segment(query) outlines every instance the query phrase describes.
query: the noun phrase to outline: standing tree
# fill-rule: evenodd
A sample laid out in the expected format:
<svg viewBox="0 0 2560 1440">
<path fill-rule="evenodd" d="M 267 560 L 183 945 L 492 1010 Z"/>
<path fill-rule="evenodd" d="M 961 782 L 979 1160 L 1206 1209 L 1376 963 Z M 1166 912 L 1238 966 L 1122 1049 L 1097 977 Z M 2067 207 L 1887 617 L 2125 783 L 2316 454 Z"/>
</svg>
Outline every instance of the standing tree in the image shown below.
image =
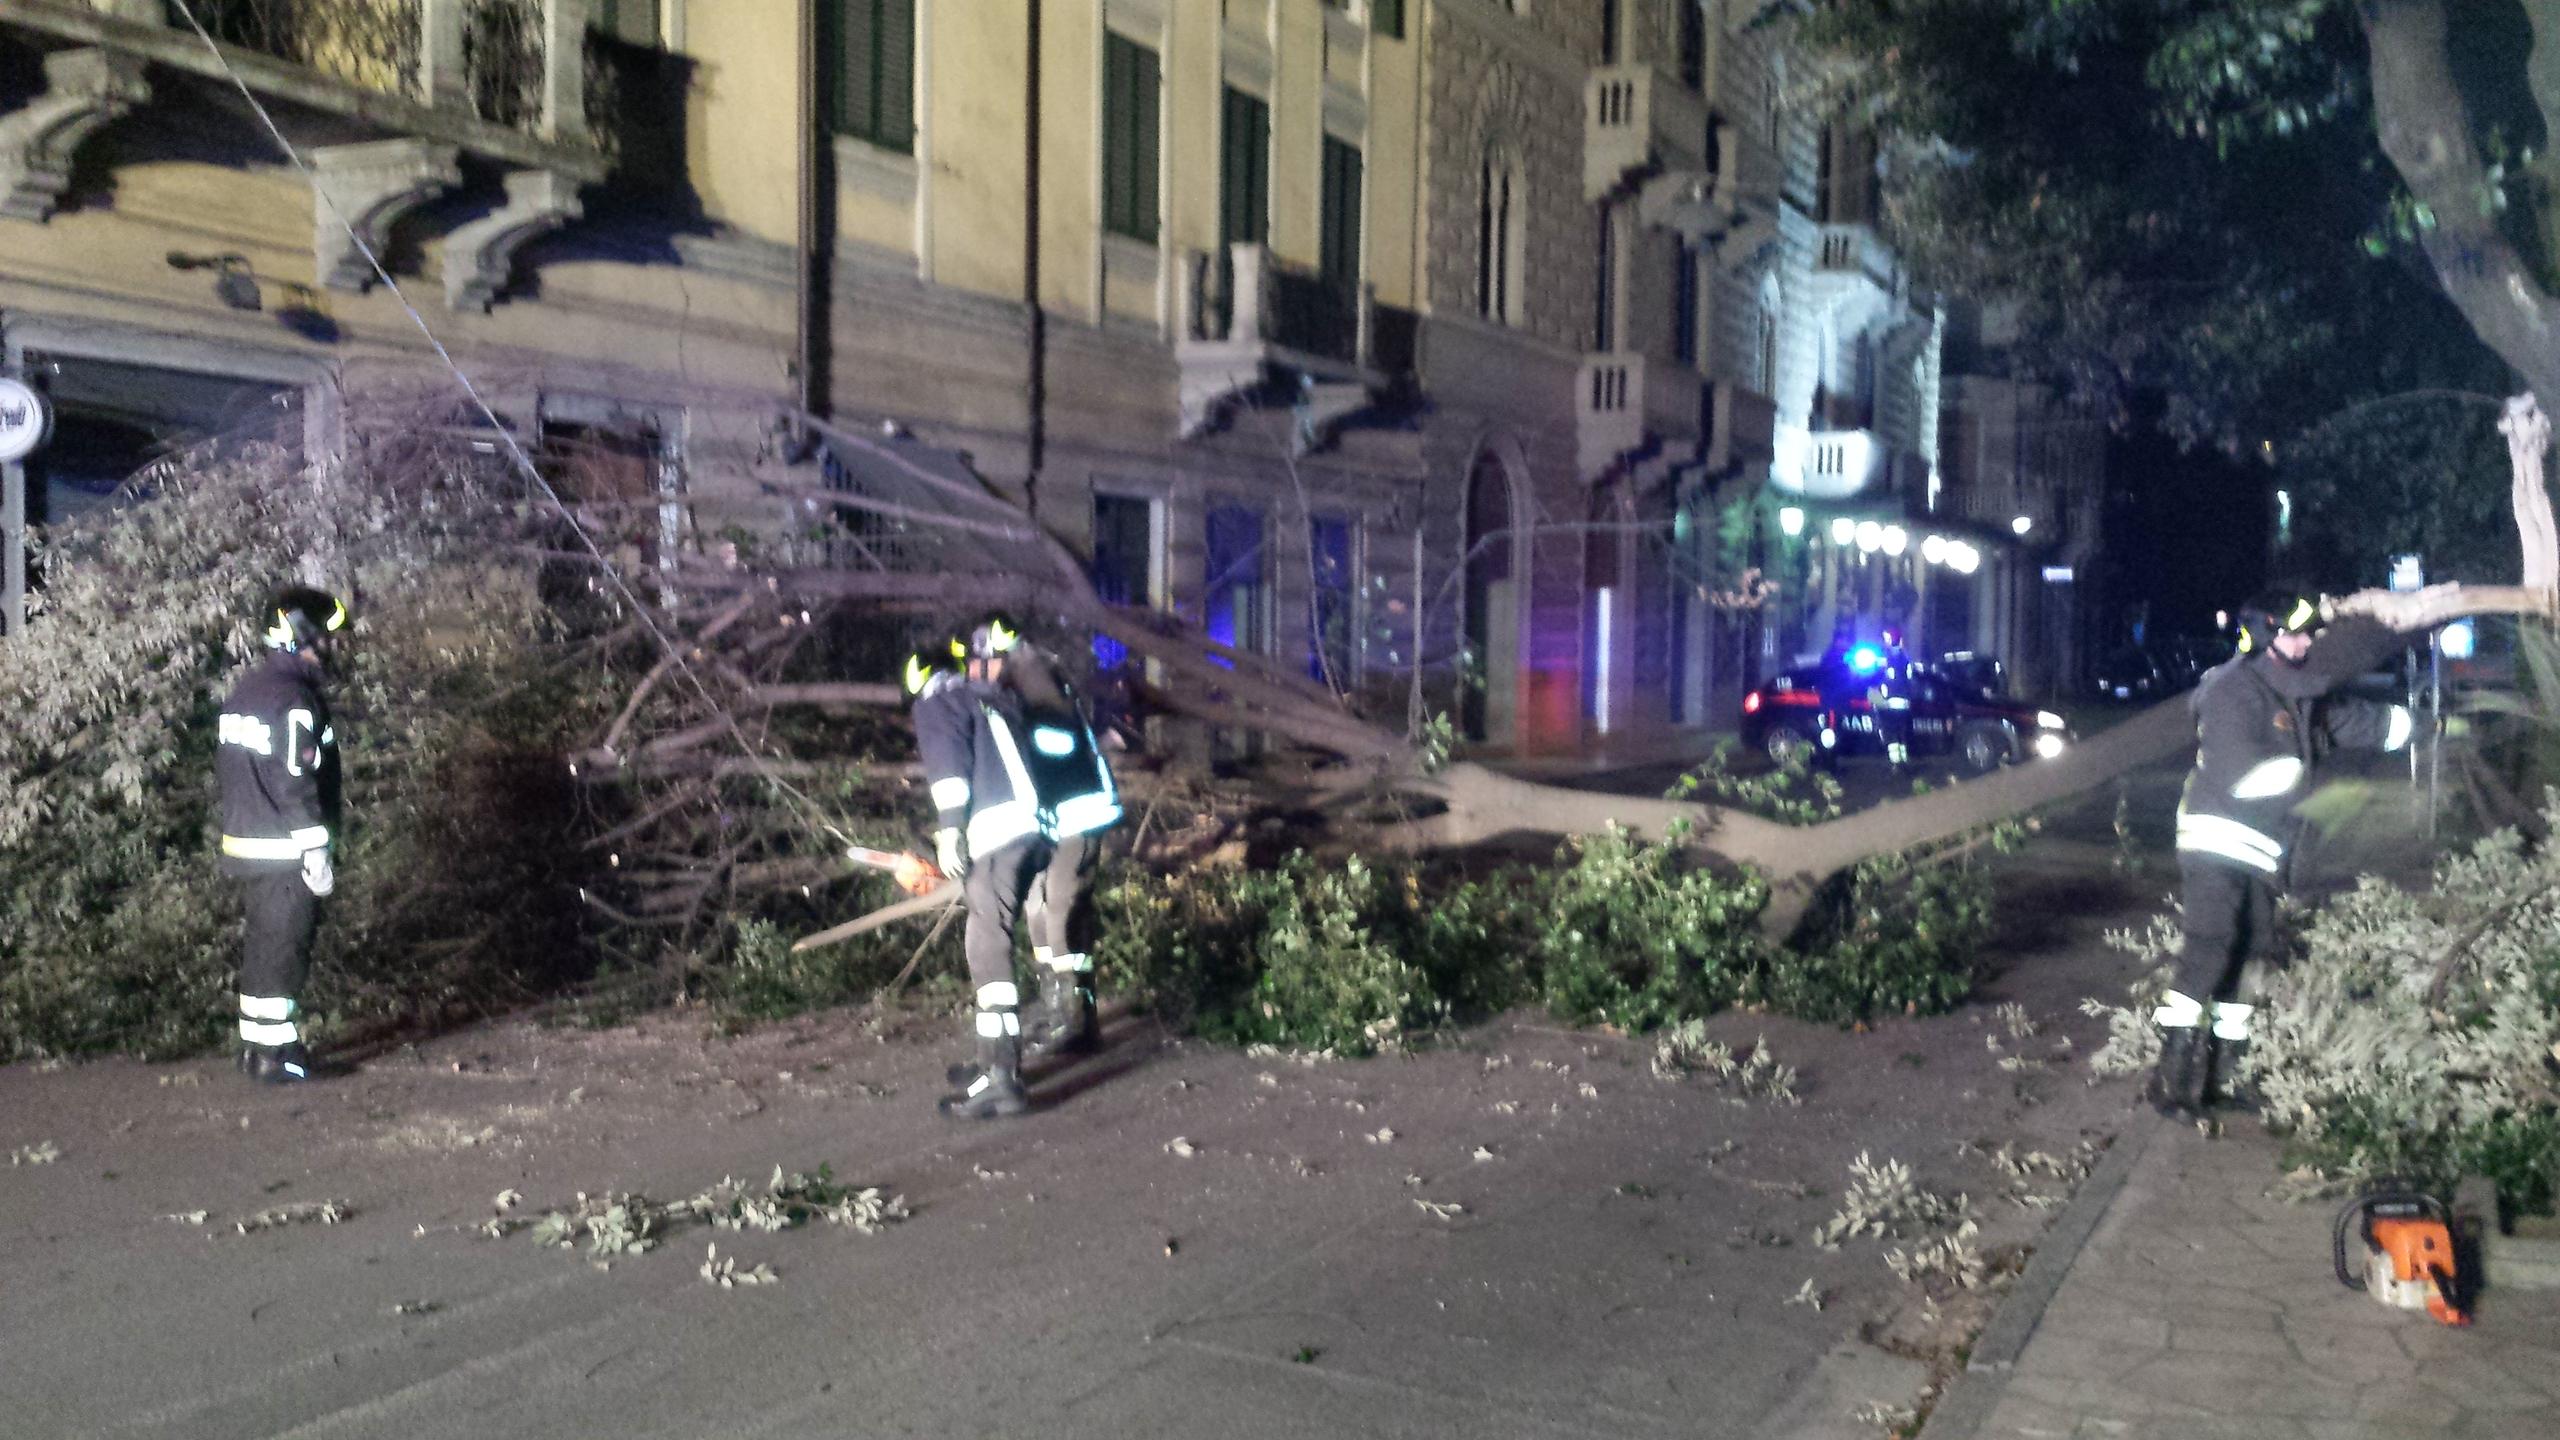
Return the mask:
<svg viewBox="0 0 2560 1440">
<path fill-rule="evenodd" d="M 2541 472 L 2548 431 L 2523 410 L 2560 380 L 2553 291 L 2560 194 L 2546 140 L 2560 88 L 2560 2 L 2524 0 L 1815 0 L 1807 34 L 1833 58 L 1841 97 L 1902 140 L 1893 211 L 1916 258 L 1951 284 L 2014 297 L 2029 337 L 2021 363 L 2114 401 L 2144 389 L 2166 394 L 2174 433 L 2274 456 L 2277 436 L 2307 436 L 2342 487 L 2365 460 L 2355 513 L 2416 534 L 2437 496 L 2388 494 L 2424 433 L 2466 426 L 2465 454 L 2506 433 L 2526 585 L 2379 610 L 2404 628 L 2490 610 L 2548 612 L 2553 573 Z M 2487 504 L 2485 476 L 2448 462 L 2436 472 L 2465 490 L 2456 508 Z M 2484 393 L 2523 385 L 2522 405 Z"/>
</svg>

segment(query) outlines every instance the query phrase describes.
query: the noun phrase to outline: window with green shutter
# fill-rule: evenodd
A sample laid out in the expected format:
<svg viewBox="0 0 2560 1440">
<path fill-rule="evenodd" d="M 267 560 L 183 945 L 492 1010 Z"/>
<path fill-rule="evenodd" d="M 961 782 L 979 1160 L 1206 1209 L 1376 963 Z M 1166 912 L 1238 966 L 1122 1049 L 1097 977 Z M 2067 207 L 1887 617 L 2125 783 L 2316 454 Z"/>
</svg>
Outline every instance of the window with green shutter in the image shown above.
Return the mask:
<svg viewBox="0 0 2560 1440">
<path fill-rule="evenodd" d="M 1108 231 L 1151 243 L 1157 242 L 1159 221 L 1158 188 L 1160 117 L 1160 64 L 1154 51 L 1114 34 L 1106 35 L 1104 70 L 1103 224 Z"/>
<path fill-rule="evenodd" d="M 1342 289 L 1356 288 L 1362 272 L 1361 237 L 1363 157 L 1359 148 L 1328 136 L 1323 140 L 1320 253 L 1320 269 L 1328 282 Z"/>
<path fill-rule="evenodd" d="M 1224 90 L 1221 177 L 1221 234 L 1224 244 L 1267 243 L 1269 222 L 1270 113 L 1267 104 L 1248 94 L 1231 88 Z"/>
<path fill-rule="evenodd" d="M 916 0 L 830 0 L 823 12 L 828 34 L 824 37 L 833 61 L 830 101 L 831 123 L 835 133 L 902 153 L 912 153 L 914 138 L 914 45 Z"/>
</svg>

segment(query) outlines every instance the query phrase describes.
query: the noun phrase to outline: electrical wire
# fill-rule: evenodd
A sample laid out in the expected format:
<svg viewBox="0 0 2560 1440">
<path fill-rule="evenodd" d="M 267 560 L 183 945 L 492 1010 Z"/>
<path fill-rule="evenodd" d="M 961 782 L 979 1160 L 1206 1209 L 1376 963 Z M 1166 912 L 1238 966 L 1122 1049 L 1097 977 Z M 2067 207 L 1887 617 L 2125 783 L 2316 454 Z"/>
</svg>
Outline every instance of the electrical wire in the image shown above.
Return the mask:
<svg viewBox="0 0 2560 1440">
<path fill-rule="evenodd" d="M 650 608 L 522 448 L 511 428 L 503 422 L 373 248 L 339 209 L 304 156 L 284 134 L 266 105 L 255 95 L 198 16 L 192 0 L 172 0 L 175 8 L 255 115 L 279 151 L 311 187 L 313 195 L 400 306 L 502 444 L 517 472 L 550 503 L 673 665 L 720 720 L 749 762 L 769 758 L 758 751 L 728 707 L 723 705 L 674 639 L 659 625 Z M 849 845 L 853 838 L 831 821 L 813 799 L 782 776 L 760 768 L 757 774 L 799 808 L 804 819 Z"/>
</svg>

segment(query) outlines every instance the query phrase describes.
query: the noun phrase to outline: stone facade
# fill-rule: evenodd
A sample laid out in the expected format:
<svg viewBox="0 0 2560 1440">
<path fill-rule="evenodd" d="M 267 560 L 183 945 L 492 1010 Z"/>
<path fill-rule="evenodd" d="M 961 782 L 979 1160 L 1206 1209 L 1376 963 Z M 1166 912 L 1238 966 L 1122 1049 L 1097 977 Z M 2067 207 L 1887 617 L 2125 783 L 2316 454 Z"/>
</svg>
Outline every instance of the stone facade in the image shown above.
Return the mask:
<svg viewBox="0 0 2560 1440">
<path fill-rule="evenodd" d="M 894 426 L 1029 500 L 1055 534 L 1089 545 L 1102 509 L 1149 516 L 1143 601 L 1219 622 L 1292 663 L 1313 648 L 1315 534 L 1346 548 L 1357 688 L 1401 696 L 1420 668 L 1425 709 L 1452 711 L 1487 748 L 1550 752 L 1730 723 L 1735 687 L 1825 634 L 1834 616 L 1911 605 L 1918 561 L 1812 555 L 1778 523 L 1798 502 L 1807 437 L 1849 413 L 1905 463 L 1819 511 L 1928 521 L 1939 496 L 1940 325 L 1853 203 L 1865 188 L 1786 33 L 1735 0 L 1412 0 L 1044 0 L 1035 31 L 1014 6 L 916 0 L 911 112 L 886 131 L 838 134 L 816 159 L 832 176 L 822 405 L 845 423 Z M 567 133 L 518 134 L 423 102 L 403 110 L 327 77 L 277 78 L 279 100 L 339 110 L 361 145 L 322 168 L 456 353 L 514 420 L 627 416 L 670 448 L 698 531 L 803 525 L 767 487 L 813 483 L 779 443 L 798 392 L 790 7 L 755 2 L 720 20 L 633 36 L 682 81 L 681 216 L 601 200 L 602 152 Z M 46 129 L 82 155 L 60 191 L 0 222 L 0 334 L 13 359 L 104 334 L 100 357 L 272 377 L 322 396 L 440 374 L 400 307 L 249 128 L 176 109 L 155 84 L 89 135 Z M 1250 260 L 1273 287 L 1304 286 L 1341 230 L 1326 154 L 1358 154 L 1356 295 L 1365 350 L 1309 356 L 1288 337 L 1235 332 L 1228 225 L 1230 91 L 1264 105 L 1267 241 Z M 1160 74 L 1153 238 L 1101 213 L 1114 120 L 1103 68 L 1123 44 L 1148 52 Z M 161 257 L 212 246 L 261 277 L 315 276 L 328 334 L 293 334 L 221 304 Z M 1597 185 L 1601 83 L 1621 76 L 1707 129 Z M 1713 538 L 1735 506 L 1750 512 L 1744 557 L 1790 585 L 1764 616 L 1729 616 L 1711 602 L 1737 579 Z M 1259 524 L 1247 621 L 1207 574 L 1241 523 Z M 131 50 L 50 69 L 203 63 L 170 36 L 118 31 Z M 60 56 L 78 39 L 0 15 L 0 45 Z M 502 244 L 475 236 L 473 213 L 521 215 Z M 1721 219 L 1665 218 L 1709 189 Z M 1838 251 L 1842 223 L 1866 225 L 1856 264 Z M 469 304 L 446 307 L 433 280 L 459 275 Z"/>
</svg>

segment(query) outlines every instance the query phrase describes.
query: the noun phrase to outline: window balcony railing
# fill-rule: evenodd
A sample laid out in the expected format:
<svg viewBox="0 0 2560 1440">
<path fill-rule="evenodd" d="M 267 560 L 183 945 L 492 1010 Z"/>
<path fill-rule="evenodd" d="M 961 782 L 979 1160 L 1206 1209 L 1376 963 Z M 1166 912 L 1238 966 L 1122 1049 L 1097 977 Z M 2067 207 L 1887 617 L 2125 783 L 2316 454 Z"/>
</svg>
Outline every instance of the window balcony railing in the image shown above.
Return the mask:
<svg viewBox="0 0 2560 1440">
<path fill-rule="evenodd" d="M 1706 176 L 1710 168 L 1707 150 L 1708 112 L 1704 99 L 1674 78 L 1648 65 L 1621 65 L 1596 68 L 1586 80 L 1585 199 L 1603 199 L 1631 182 L 1663 171 Z"/>
<path fill-rule="evenodd" d="M 190 9 L 220 48 L 219 58 L 209 53 L 174 0 L 13 0 L 0 10 L 0 26 L 35 31 L 48 43 L 82 46 L 227 85 L 236 80 L 268 101 L 352 119 L 382 135 L 437 139 L 507 165 L 545 169 L 588 184 L 606 177 L 618 123 L 619 67 L 625 49 L 589 33 L 595 0 L 193 0 Z"/>
<path fill-rule="evenodd" d="M 1281 350 L 1290 358 L 1366 370 L 1374 357 L 1375 308 L 1370 289 L 1279 262 L 1263 245 L 1235 244 L 1224 259 L 1204 253 L 1192 256 L 1185 333 L 1189 341 Z"/>
<path fill-rule="evenodd" d="M 1817 270 L 1827 275 L 1861 277 L 1888 291 L 1897 285 L 1900 268 L 1893 253 L 1870 224 L 1859 223 L 1822 225 L 1817 260 Z"/>
<path fill-rule="evenodd" d="M 1375 304 L 1371 290 L 1280 262 L 1261 244 L 1234 244 L 1222 255 L 1192 251 L 1177 271 L 1175 355 L 1180 368 L 1180 433 L 1187 438 L 1204 433 L 1250 394 L 1266 392 L 1275 375 L 1293 376 L 1294 397 L 1287 402 L 1299 419 L 1298 448 L 1327 444 L 1339 423 L 1387 395 L 1412 365 L 1416 338 L 1412 314 Z"/>
<path fill-rule="evenodd" d="M 1615 464 L 1663 458 L 1684 462 L 1692 458 L 1713 419 L 1712 403 L 1698 374 L 1683 365 L 1649 358 L 1638 352 L 1610 352 L 1586 354 L 1576 378 L 1577 456 L 1580 474 L 1587 481 L 1597 479 Z"/>
</svg>

